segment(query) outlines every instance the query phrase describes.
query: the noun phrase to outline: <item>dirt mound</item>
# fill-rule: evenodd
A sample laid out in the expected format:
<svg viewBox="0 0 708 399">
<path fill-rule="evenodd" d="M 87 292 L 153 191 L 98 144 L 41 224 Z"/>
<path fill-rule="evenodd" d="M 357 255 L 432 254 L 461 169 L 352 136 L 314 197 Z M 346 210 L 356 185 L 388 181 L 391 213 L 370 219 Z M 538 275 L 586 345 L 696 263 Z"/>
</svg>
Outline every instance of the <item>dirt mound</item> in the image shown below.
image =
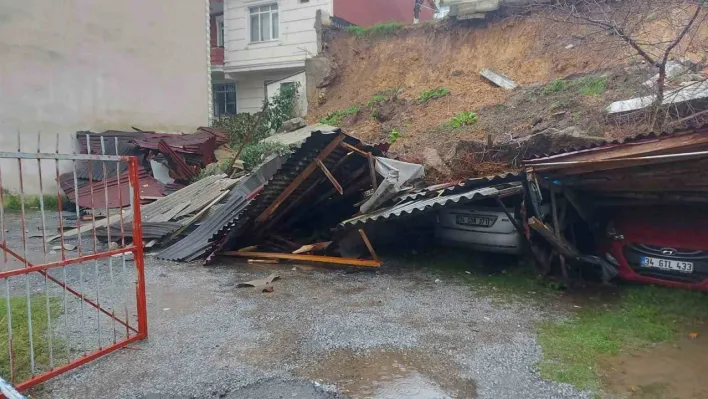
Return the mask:
<svg viewBox="0 0 708 399">
<path fill-rule="evenodd" d="M 457 144 L 463 141 L 486 141 L 486 135 L 492 135 L 495 141 L 523 138 L 550 128 L 563 129 L 580 126 L 587 135 L 617 137 L 639 133 L 640 127 L 607 125 L 602 110 L 609 102 L 647 94 L 647 89 L 640 84 L 654 73 L 652 69 L 630 57 L 618 57 L 619 47 L 588 41 L 584 27 L 550 27 L 547 20 L 534 17 L 515 17 L 483 23 L 442 22 L 406 27 L 383 37 L 355 37 L 343 31 L 326 31 L 326 53 L 336 66 L 336 77 L 311 100 L 309 121 L 314 122 L 346 109 L 338 123 L 348 132 L 370 142 L 395 141 L 391 151 L 405 159 L 418 159 L 426 148 L 435 149 L 447 162 L 456 157 Z M 521 86 L 513 91 L 499 88 L 478 75 L 483 67 L 504 74 Z M 453 119 L 464 112 L 476 112 L 478 123 L 455 125 Z"/>
</svg>

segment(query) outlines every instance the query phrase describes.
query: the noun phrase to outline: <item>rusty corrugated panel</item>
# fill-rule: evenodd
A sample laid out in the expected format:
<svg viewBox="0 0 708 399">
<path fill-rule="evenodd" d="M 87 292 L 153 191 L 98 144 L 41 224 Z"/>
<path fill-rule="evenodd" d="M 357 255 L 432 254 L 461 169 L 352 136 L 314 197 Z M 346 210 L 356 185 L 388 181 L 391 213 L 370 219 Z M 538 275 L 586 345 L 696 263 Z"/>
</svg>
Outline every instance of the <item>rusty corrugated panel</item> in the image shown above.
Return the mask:
<svg viewBox="0 0 708 399">
<path fill-rule="evenodd" d="M 195 170 L 190 167 L 179 154 L 176 153 L 164 140 L 160 140 L 158 144 L 158 149 L 166 159 L 174 178 L 178 180 L 189 181 L 196 176 Z"/>
<path fill-rule="evenodd" d="M 65 194 L 72 202 L 77 203 L 80 207 L 92 209 L 121 208 L 130 205 L 131 194 L 130 192 L 128 171 L 123 171 L 120 176 L 120 187 L 118 184 L 119 177 L 115 176 L 103 181 L 90 181 L 86 179 L 77 179 L 79 187 L 78 190 L 78 199 L 74 186 L 73 173 L 67 173 L 60 176 L 59 181 L 60 186 Z M 144 168 L 140 167 L 139 170 L 140 195 L 148 197 L 160 197 L 164 195 L 163 188 L 161 184 L 152 178 L 152 177 Z M 107 192 L 108 201 L 106 204 L 106 190 Z"/>
</svg>

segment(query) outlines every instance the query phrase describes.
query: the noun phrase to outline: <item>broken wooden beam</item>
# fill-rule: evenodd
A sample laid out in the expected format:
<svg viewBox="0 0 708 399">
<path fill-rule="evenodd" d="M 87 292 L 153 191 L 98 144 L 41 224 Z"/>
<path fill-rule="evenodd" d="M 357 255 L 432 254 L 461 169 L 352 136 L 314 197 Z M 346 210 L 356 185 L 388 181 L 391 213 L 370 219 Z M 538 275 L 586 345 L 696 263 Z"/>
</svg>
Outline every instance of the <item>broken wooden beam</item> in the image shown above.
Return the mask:
<svg viewBox="0 0 708 399">
<path fill-rule="evenodd" d="M 372 245 L 368 237 L 363 229 L 358 229 L 359 232 L 372 257 L 373 259 L 378 261 L 379 259 L 375 251 L 374 250 Z"/>
<path fill-rule="evenodd" d="M 372 186 L 373 190 L 376 190 L 378 185 L 376 176 L 375 165 L 375 161 L 372 154 L 369 152 L 367 155 L 369 165 L 369 169 L 370 177 L 372 182 Z"/>
<path fill-rule="evenodd" d="M 341 195 L 343 194 L 343 188 L 324 164 L 323 162 L 318 159 L 314 160 L 327 178 L 332 184 L 337 192 Z"/>
<path fill-rule="evenodd" d="M 343 133 L 339 133 L 318 155 L 281 193 L 276 200 L 271 203 L 255 220 L 256 224 L 261 224 L 269 219 L 270 217 L 285 200 L 318 168 L 317 160 L 323 161 L 325 159 L 343 142 L 346 137 Z"/>
<path fill-rule="evenodd" d="M 292 252 L 294 254 L 300 254 L 304 253 L 317 251 L 321 251 L 327 248 L 332 242 L 333 241 L 329 241 L 325 242 L 321 242 L 312 244 L 304 245 L 298 249 Z"/>
<path fill-rule="evenodd" d="M 344 148 L 364 157 L 368 157 L 368 153 L 352 145 L 342 141 L 341 146 Z"/>
<path fill-rule="evenodd" d="M 577 258 L 579 255 L 576 250 L 571 247 L 562 237 L 556 236 L 552 229 L 551 229 L 536 217 L 531 217 L 528 222 L 529 226 L 541 235 L 546 240 L 561 254 L 570 258 Z"/>
<path fill-rule="evenodd" d="M 312 262 L 326 263 L 368 267 L 380 267 L 382 263 L 378 260 L 369 260 L 328 256 L 308 255 L 296 254 L 278 253 L 256 252 L 248 252 L 229 251 L 218 254 L 220 255 L 236 257 L 251 258 L 279 259 Z"/>
</svg>

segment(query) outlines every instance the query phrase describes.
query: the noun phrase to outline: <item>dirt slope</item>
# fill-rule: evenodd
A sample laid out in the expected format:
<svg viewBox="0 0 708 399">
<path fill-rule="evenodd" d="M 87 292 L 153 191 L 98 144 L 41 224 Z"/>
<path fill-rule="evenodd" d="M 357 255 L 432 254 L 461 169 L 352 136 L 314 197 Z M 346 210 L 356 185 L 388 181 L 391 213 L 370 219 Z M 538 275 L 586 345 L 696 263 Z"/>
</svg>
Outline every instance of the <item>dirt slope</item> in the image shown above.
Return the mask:
<svg viewBox="0 0 708 399">
<path fill-rule="evenodd" d="M 407 27 L 385 37 L 371 38 L 354 37 L 343 31 L 328 31 L 326 40 L 328 56 L 336 63 L 337 76 L 333 83 L 321 91 L 318 98 L 310 99 L 309 121 L 314 122 L 333 113 L 357 105 L 360 111 L 343 119 L 340 124 L 349 133 L 370 141 L 389 140 L 393 129 L 401 133 L 392 150 L 405 158 L 419 156 L 426 147 L 434 148 L 444 157 L 461 140 L 483 139 L 486 134 L 529 134 L 538 113 L 569 121 L 565 125 L 573 124 L 594 125 L 591 134 L 603 135 L 606 129 L 598 124 L 602 108 L 610 101 L 628 98 L 638 93 L 634 90 L 651 71 L 636 62 L 637 58 L 618 55 L 619 48 L 590 42 L 582 38 L 588 33 L 581 27 L 559 29 L 541 18 L 517 17 L 485 23 L 466 24 L 442 22 Z M 565 94 L 560 101 L 540 95 L 542 87 L 555 79 L 592 73 L 607 76 L 607 91 L 587 98 Z M 482 67 L 506 74 L 523 88 L 510 91 L 494 86 L 478 75 Z M 476 112 L 481 121 L 472 128 L 446 129 L 446 124 L 459 112 Z M 450 90 L 450 95 L 422 103 L 417 100 L 424 91 L 444 87 Z M 372 106 L 367 106 L 377 94 L 398 92 L 393 100 L 388 93 L 385 102 Z M 627 71 L 631 63 L 640 74 L 633 77 Z M 542 97 L 540 104 L 528 104 Z M 565 117 L 558 118 L 559 112 L 566 112 Z M 593 112 L 577 112 L 586 108 Z"/>
</svg>

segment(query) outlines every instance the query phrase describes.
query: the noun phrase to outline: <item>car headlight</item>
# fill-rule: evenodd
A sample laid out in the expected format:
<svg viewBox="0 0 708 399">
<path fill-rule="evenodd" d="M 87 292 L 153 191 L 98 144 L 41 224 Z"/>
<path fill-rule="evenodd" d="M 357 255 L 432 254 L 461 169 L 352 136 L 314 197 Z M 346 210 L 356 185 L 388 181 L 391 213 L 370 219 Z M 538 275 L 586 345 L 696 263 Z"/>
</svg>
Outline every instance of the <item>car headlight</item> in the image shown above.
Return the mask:
<svg viewBox="0 0 708 399">
<path fill-rule="evenodd" d="M 609 253 L 605 253 L 605 257 L 607 261 L 616 266 L 620 266 L 619 262 L 618 261 L 613 255 Z"/>
</svg>

